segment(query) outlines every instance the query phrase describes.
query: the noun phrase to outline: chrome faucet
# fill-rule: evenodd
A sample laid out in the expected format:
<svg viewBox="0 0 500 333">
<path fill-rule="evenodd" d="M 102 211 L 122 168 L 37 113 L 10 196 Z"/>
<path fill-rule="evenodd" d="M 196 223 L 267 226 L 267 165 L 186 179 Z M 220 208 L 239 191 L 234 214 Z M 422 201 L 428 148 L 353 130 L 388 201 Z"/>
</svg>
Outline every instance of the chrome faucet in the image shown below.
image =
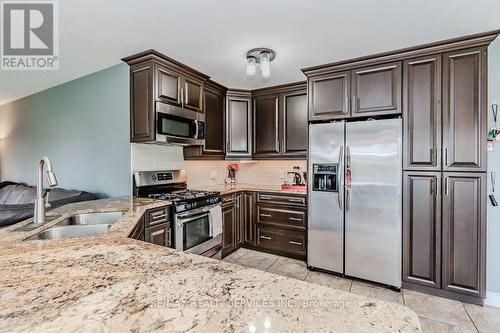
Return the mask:
<svg viewBox="0 0 500 333">
<path fill-rule="evenodd" d="M 52 164 L 48 158 L 49 157 L 42 157 L 38 164 L 37 174 L 38 178 L 37 187 L 37 197 L 35 201 L 33 224 L 41 224 L 45 222 L 45 208 L 50 208 L 49 199 L 49 190 L 44 195 L 43 184 L 43 169 L 45 164 L 47 168 L 47 178 L 49 186 L 52 188 L 58 185 L 58 183 L 54 172 L 53 171 Z"/>
</svg>

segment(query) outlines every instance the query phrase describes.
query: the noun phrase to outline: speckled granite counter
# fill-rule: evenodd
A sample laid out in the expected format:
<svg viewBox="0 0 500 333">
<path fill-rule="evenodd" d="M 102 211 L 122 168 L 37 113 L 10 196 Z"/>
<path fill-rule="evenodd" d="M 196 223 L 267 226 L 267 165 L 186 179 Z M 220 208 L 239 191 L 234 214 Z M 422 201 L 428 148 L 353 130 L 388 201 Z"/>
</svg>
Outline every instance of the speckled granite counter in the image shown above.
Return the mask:
<svg viewBox="0 0 500 333">
<path fill-rule="evenodd" d="M 236 184 L 234 185 L 214 185 L 193 187 L 193 189 L 222 192 L 220 194 L 226 194 L 238 192 L 243 191 L 255 191 L 270 192 L 281 193 L 286 194 L 286 193 L 298 195 L 307 195 L 307 191 L 299 189 L 299 190 L 292 189 L 288 190 L 283 190 L 280 185 L 267 185 L 245 184 Z"/>
<path fill-rule="evenodd" d="M 9 232 L 13 227 L 0 230 L 0 331 L 53 332 L 124 332 L 128 331 L 205 332 L 421 332 L 416 315 L 406 307 L 360 296 L 224 262 L 185 253 L 135 240 L 125 238 L 146 209 L 164 205 L 162 201 L 123 198 L 70 205 L 51 212 L 65 215 L 78 212 L 125 210 L 129 212 L 108 233 L 100 236 L 58 241 L 21 241 L 34 232 L 24 233 Z"/>
</svg>

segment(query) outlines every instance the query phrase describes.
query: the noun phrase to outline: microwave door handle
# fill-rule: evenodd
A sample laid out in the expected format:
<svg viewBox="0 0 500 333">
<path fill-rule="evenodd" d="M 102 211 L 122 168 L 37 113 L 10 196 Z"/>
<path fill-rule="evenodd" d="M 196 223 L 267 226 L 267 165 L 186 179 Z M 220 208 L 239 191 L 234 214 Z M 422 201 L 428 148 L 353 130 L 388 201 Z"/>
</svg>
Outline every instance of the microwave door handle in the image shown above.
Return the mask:
<svg viewBox="0 0 500 333">
<path fill-rule="evenodd" d="M 195 122 L 195 133 L 194 138 L 197 139 L 199 138 L 199 121 L 197 120 L 193 121 Z"/>
</svg>

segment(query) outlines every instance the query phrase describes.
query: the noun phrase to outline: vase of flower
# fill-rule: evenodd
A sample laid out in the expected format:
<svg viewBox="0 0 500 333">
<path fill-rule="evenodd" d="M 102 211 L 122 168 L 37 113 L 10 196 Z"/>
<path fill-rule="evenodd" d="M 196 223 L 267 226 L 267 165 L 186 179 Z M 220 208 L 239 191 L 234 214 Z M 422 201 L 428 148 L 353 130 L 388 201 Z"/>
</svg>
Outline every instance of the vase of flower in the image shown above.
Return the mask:
<svg viewBox="0 0 500 333">
<path fill-rule="evenodd" d="M 239 168 L 240 168 L 240 164 L 238 163 L 232 163 L 227 166 L 228 172 L 228 179 L 230 179 L 230 183 L 233 184 L 235 184 L 236 173 Z"/>
</svg>

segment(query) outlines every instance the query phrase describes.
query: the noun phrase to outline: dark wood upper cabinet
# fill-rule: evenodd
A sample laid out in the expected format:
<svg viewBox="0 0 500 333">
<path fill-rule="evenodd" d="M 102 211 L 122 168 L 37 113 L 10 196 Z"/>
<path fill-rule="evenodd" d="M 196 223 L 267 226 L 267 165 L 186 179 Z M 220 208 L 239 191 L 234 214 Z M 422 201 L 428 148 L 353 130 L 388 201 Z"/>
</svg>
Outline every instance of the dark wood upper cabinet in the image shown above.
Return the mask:
<svg viewBox="0 0 500 333">
<path fill-rule="evenodd" d="M 184 147 L 184 158 L 189 160 L 204 159 L 216 160 L 217 159 L 224 159 L 225 153 L 225 137 L 224 120 L 226 88 L 208 79 L 204 86 L 204 95 L 203 99 L 204 103 L 205 121 L 205 142 L 203 146 L 190 146 Z"/>
<path fill-rule="evenodd" d="M 339 119 L 349 117 L 350 113 L 350 88 L 351 90 L 350 72 L 337 72 L 339 73 L 328 74 L 310 77 L 308 81 L 309 109 L 309 121 L 322 120 Z"/>
<path fill-rule="evenodd" d="M 183 94 L 184 94 L 183 98 L 185 108 L 200 112 L 203 112 L 203 89 L 204 85 L 203 81 L 192 78 L 184 77 L 184 87 Z"/>
<path fill-rule="evenodd" d="M 284 155 L 301 157 L 305 158 L 307 154 L 308 136 L 307 100 L 307 95 L 306 91 L 301 91 L 299 92 L 292 92 L 283 95 L 283 137 L 282 154 Z"/>
<path fill-rule="evenodd" d="M 154 87 L 154 62 L 146 62 L 130 66 L 130 100 L 131 98 L 130 118 L 131 140 L 135 142 L 144 142 L 153 141 L 155 138 L 155 116 L 153 111 L 154 109 L 155 100 L 153 95 Z"/>
<path fill-rule="evenodd" d="M 352 98 L 352 116 L 366 116 L 392 114 L 401 113 L 401 62 L 395 62 L 386 64 L 378 65 L 357 69 L 352 71 L 352 86 L 351 90 Z"/>
<path fill-rule="evenodd" d="M 254 111 L 254 156 L 259 158 L 259 155 L 271 156 L 280 154 L 280 142 L 279 119 L 280 107 L 279 96 L 265 96 L 263 97 L 257 97 L 253 99 Z"/>
<path fill-rule="evenodd" d="M 130 121 L 131 133 L 131 142 L 153 142 L 156 138 L 156 102 L 163 103 L 196 111 L 203 112 L 203 93 L 204 83 L 209 77 L 155 50 L 149 50 L 121 59 L 130 65 L 130 97 L 131 117 Z"/>
<path fill-rule="evenodd" d="M 487 47 L 478 47 L 444 54 L 443 61 L 443 171 L 486 171 L 487 113 L 486 99 Z"/>
<path fill-rule="evenodd" d="M 414 59 L 404 61 L 403 68 L 403 99 L 404 103 L 403 112 L 403 140 L 404 144 L 403 155 L 403 168 L 407 170 L 441 170 L 441 55 L 435 56 L 421 57 Z"/>
<path fill-rule="evenodd" d="M 485 297 L 486 224 L 486 173 L 445 173 L 443 175 L 443 185 L 444 189 L 443 200 L 443 277 L 443 289 L 470 296 Z"/>
<path fill-rule="evenodd" d="M 295 83 L 265 88 L 252 91 L 254 111 L 254 146 L 253 157 L 257 159 L 305 159 L 307 155 L 308 131 L 307 90 L 305 81 Z"/>
<path fill-rule="evenodd" d="M 182 77 L 177 73 L 171 70 L 164 66 L 158 64 L 156 65 L 157 85 L 157 100 L 166 103 L 178 106 L 182 106 L 181 89 Z"/>
<path fill-rule="evenodd" d="M 226 158 L 251 158 L 252 154 L 252 120 L 251 93 L 248 91 L 237 91 L 231 90 L 227 92 L 226 103 Z"/>
<path fill-rule="evenodd" d="M 441 288 L 441 172 L 405 172 L 403 186 L 403 210 L 404 214 L 403 221 L 403 280 L 409 282 L 433 288 Z"/>
</svg>

